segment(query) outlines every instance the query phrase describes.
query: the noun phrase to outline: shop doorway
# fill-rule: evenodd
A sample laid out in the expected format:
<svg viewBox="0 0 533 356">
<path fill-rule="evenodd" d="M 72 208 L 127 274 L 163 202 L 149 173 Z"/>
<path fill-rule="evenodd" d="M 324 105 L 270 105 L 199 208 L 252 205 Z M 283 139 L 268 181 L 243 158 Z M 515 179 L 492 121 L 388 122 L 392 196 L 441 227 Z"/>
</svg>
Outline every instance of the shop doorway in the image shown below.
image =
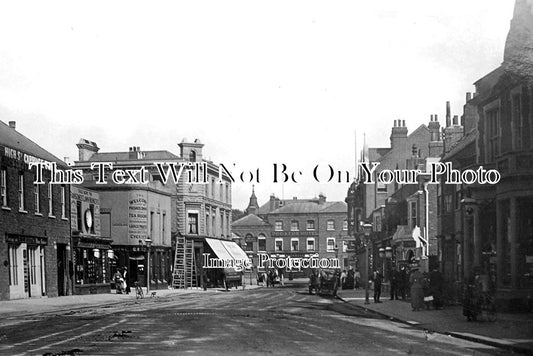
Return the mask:
<svg viewBox="0 0 533 356">
<path fill-rule="evenodd" d="M 58 296 L 62 296 L 66 295 L 66 278 L 65 280 L 66 272 L 65 274 L 67 264 L 66 251 L 66 244 L 57 244 L 57 280 Z"/>
</svg>

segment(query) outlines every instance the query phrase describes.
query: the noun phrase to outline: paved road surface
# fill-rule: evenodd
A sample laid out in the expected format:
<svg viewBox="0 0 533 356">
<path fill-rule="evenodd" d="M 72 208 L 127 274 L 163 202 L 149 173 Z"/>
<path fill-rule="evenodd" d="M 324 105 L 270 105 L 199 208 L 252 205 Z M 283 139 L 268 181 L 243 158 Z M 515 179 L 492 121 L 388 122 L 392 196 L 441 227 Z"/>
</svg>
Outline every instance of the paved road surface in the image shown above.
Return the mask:
<svg viewBox="0 0 533 356">
<path fill-rule="evenodd" d="M 282 288 L 264 288 L 252 290 L 223 292 L 219 291 L 194 292 L 97 308 L 85 308 L 21 318 L 12 317 L 0 321 L 0 355 L 158 355 L 219 354 L 228 355 L 245 354 L 322 355 L 326 354 L 419 355 L 505 355 L 505 351 L 439 334 L 428 334 L 421 330 L 380 318 L 336 299 L 307 294 L 304 285 Z"/>
</svg>

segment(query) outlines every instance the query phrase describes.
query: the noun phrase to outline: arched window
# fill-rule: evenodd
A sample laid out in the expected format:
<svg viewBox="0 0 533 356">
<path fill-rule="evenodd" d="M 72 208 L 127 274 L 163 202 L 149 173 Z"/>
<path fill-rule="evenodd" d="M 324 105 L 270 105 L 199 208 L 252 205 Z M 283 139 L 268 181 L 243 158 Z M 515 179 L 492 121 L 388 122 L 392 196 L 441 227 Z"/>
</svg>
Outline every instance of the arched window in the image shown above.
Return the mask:
<svg viewBox="0 0 533 356">
<path fill-rule="evenodd" d="M 245 239 L 245 250 L 248 251 L 253 251 L 253 235 L 249 234 L 246 234 Z"/>
<path fill-rule="evenodd" d="M 189 155 L 189 159 L 191 162 L 195 162 L 196 160 L 196 152 L 192 150 L 191 151 Z"/>
</svg>

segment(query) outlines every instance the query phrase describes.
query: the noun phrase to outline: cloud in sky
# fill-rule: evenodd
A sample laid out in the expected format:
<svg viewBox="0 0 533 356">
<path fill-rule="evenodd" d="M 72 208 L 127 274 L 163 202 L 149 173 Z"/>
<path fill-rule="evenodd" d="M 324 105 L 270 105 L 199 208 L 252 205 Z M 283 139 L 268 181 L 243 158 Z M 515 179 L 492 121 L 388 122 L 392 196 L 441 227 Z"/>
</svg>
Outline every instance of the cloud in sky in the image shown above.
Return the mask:
<svg viewBox="0 0 533 356">
<path fill-rule="evenodd" d="M 514 2 L 497 0 L 447 1 L 389 0 L 377 2 L 349 1 L 247 1 L 143 2 L 137 1 L 45 2 L 14 2 L 0 4 L 0 121 L 16 120 L 19 130 L 59 157 L 77 158 L 75 144 L 81 137 L 96 141 L 103 151 L 126 150 L 130 146 L 139 146 L 143 149 L 167 149 L 178 153 L 177 143 L 184 137 L 200 138 L 205 145 L 205 156 L 216 162 L 235 163 L 245 171 L 264 166 L 265 180 L 255 187 L 260 204 L 271 194 L 308 197 L 324 192 L 330 199 L 343 200 L 348 184 L 313 184 L 310 174 L 316 163 L 329 164 L 341 170 L 354 169 L 354 129 L 361 139 L 364 131 L 370 146 L 388 146 L 393 119 L 405 119 L 410 131 L 429 120 L 429 115 L 437 113 L 443 122 L 445 101 L 450 100 L 455 114 L 460 114 L 466 91 L 473 91 L 472 83 L 500 64 Z M 302 184 L 271 184 L 272 163 L 282 163 L 305 172 L 307 178 Z M 234 207 L 245 208 L 251 189 L 251 184 L 234 184 Z"/>
</svg>

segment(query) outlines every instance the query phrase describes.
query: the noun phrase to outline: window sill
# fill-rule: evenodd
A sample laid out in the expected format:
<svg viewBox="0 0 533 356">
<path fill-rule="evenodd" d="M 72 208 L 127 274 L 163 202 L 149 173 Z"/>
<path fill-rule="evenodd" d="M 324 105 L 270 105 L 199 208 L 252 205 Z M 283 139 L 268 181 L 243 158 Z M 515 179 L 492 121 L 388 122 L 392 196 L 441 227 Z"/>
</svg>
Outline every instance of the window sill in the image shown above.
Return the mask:
<svg viewBox="0 0 533 356">
<path fill-rule="evenodd" d="M 7 211 L 11 211 L 11 208 L 7 206 L 2 206 L 1 209 Z"/>
<path fill-rule="evenodd" d="M 18 210 L 19 213 L 28 214 L 28 211 L 21 209 Z"/>
<path fill-rule="evenodd" d="M 65 217 L 62 217 L 61 220 L 66 221 L 70 220 L 69 219 Z"/>
<path fill-rule="evenodd" d="M 42 217 L 44 215 L 38 212 L 34 212 L 36 213 L 33 215 Z"/>
<path fill-rule="evenodd" d="M 57 218 L 53 215 L 48 215 L 48 218 L 54 219 Z"/>
</svg>

